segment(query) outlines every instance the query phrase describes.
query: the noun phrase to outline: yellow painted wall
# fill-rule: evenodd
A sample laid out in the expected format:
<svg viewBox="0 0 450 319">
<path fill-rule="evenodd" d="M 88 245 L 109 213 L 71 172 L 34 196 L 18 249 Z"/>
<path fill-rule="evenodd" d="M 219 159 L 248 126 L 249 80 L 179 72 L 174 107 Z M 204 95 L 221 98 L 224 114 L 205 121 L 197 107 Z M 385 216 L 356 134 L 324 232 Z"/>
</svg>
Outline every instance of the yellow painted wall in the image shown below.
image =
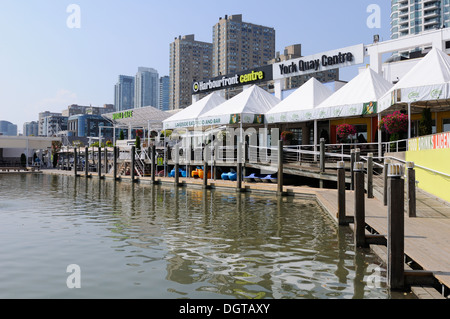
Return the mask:
<svg viewBox="0 0 450 319">
<path fill-rule="evenodd" d="M 417 165 L 420 165 L 441 172 L 445 173 L 450 175 L 450 149 L 440 149 L 436 150 L 432 150 L 410 151 L 406 152 L 406 161 L 413 162 Z M 419 188 L 444 200 L 450 202 L 450 177 L 447 177 L 430 172 L 416 167 L 416 178 L 419 182 Z"/>
<path fill-rule="evenodd" d="M 344 124 L 357 125 L 367 125 L 367 129 L 368 135 L 367 141 L 368 143 L 372 143 L 372 133 L 371 135 L 372 129 L 372 119 L 369 117 L 365 118 L 351 118 L 334 120 L 330 121 L 330 125 L 332 125 L 336 126 Z"/>
</svg>

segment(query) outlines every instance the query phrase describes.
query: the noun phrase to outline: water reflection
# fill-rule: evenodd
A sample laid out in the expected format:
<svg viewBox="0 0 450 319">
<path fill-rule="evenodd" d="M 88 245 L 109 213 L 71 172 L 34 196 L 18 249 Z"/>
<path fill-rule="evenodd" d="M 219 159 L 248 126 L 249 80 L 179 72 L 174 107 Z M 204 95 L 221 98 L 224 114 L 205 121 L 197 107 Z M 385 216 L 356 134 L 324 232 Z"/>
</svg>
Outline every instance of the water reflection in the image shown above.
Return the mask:
<svg viewBox="0 0 450 319">
<path fill-rule="evenodd" d="M 364 283 L 368 265 L 381 263 L 370 252 L 355 250 L 350 232 L 337 227 L 314 202 L 301 200 L 293 197 L 281 198 L 265 194 L 239 193 L 167 186 L 156 186 L 104 180 L 53 176 L 0 177 L 0 203 L 10 197 L 16 189 L 26 190 L 26 197 L 23 191 L 17 200 L 23 206 L 32 201 L 38 205 L 41 216 L 33 227 L 34 236 L 44 237 L 35 248 L 39 254 L 45 253 L 57 261 L 58 240 L 62 242 L 72 235 L 71 259 L 90 266 L 85 272 L 90 280 L 79 293 L 84 298 L 103 296 L 116 297 L 130 296 L 148 298 L 332 298 L 389 298 L 386 287 L 370 288 Z M 58 235 L 46 239 L 42 218 L 47 222 L 50 217 L 52 230 Z M 66 294 L 70 293 L 59 286 L 48 286 L 46 290 Z M 58 226 L 71 231 L 66 233 L 58 231 Z M 13 281 L 8 289 L 17 289 Z M 4 215 L 5 208 L 0 205 L 0 212 Z M 36 209 L 26 210 L 32 215 Z M 117 289 L 110 289 L 113 284 Z M 102 285 L 98 282 L 109 282 Z"/>
</svg>

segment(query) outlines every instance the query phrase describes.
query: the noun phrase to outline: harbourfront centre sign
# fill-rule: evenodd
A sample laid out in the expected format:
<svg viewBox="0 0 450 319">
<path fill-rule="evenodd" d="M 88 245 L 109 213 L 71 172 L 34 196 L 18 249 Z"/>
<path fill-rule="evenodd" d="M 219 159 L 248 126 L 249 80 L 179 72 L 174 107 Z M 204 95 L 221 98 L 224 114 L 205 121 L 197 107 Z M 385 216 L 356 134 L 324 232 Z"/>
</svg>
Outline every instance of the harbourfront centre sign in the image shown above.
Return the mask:
<svg viewBox="0 0 450 319">
<path fill-rule="evenodd" d="M 213 78 L 201 81 L 195 81 L 192 86 L 192 94 L 209 93 L 213 91 L 226 89 L 239 86 L 250 85 L 297 76 L 303 75 L 335 69 L 352 66 L 364 63 L 364 44 L 357 45 L 299 58 L 281 62 L 270 65 L 241 72 Z"/>
<path fill-rule="evenodd" d="M 249 70 L 245 71 L 234 74 L 216 77 L 212 79 L 207 80 L 193 83 L 192 92 L 193 94 L 206 93 L 214 91 L 219 90 L 230 88 L 238 86 L 249 85 L 255 84 L 272 80 L 272 66 L 266 66 L 262 67 Z"/>
</svg>

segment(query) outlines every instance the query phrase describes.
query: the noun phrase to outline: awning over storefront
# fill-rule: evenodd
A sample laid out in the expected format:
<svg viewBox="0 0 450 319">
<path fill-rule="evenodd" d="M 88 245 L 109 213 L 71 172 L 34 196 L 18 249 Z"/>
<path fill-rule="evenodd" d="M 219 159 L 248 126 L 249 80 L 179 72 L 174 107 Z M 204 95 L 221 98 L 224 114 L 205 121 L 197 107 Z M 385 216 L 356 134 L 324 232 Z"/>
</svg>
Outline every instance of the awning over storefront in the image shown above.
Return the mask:
<svg viewBox="0 0 450 319">
<path fill-rule="evenodd" d="M 162 111 L 156 108 L 152 107 L 145 107 L 141 108 L 133 109 L 121 112 L 111 113 L 103 115 L 106 118 L 112 122 L 114 126 L 119 127 L 142 128 L 146 128 L 149 126 L 158 126 L 162 128 L 162 122 L 171 116 L 170 113 Z"/>
<path fill-rule="evenodd" d="M 245 90 L 241 93 L 205 114 L 199 118 L 199 124 L 203 126 L 220 125 L 247 124 L 264 124 L 264 115 L 274 107 L 281 102 L 279 99 L 254 84 L 253 86 Z"/>
<path fill-rule="evenodd" d="M 321 103 L 331 96 L 333 92 L 315 78 L 312 78 L 304 84 L 276 106 L 273 109 L 266 113 L 266 119 L 267 123 L 279 123 L 300 122 L 308 120 L 312 117 L 312 111 Z"/>
<path fill-rule="evenodd" d="M 312 119 L 326 119 L 361 116 L 377 114 L 377 102 L 387 91 L 391 89 L 393 85 L 386 80 L 380 75 L 368 67 L 352 80 L 332 95 L 311 112 Z"/>
<path fill-rule="evenodd" d="M 165 131 L 166 129 L 172 129 L 194 127 L 199 124 L 198 119 L 201 116 L 217 107 L 227 100 L 218 94 L 220 93 L 214 92 L 183 110 L 167 119 L 163 121 Z"/>
<path fill-rule="evenodd" d="M 441 50 L 434 48 L 418 63 L 394 86 L 379 100 L 379 112 L 391 112 L 401 109 L 405 109 L 405 105 L 409 105 L 413 112 L 419 112 L 424 108 L 429 108 L 433 111 L 441 111 L 450 109 L 449 104 L 445 101 L 450 99 L 450 57 Z"/>
</svg>

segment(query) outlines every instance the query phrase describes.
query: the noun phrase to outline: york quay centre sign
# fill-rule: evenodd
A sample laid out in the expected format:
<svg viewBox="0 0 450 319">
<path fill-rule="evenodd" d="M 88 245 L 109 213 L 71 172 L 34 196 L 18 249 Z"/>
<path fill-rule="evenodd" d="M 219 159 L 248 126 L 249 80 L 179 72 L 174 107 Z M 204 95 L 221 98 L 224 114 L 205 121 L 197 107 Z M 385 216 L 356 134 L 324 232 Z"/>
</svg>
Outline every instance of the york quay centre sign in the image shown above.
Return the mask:
<svg viewBox="0 0 450 319">
<path fill-rule="evenodd" d="M 304 57 L 273 64 L 273 78 L 274 80 L 307 74 L 356 65 L 364 63 L 364 44 L 344 48 Z"/>
</svg>

